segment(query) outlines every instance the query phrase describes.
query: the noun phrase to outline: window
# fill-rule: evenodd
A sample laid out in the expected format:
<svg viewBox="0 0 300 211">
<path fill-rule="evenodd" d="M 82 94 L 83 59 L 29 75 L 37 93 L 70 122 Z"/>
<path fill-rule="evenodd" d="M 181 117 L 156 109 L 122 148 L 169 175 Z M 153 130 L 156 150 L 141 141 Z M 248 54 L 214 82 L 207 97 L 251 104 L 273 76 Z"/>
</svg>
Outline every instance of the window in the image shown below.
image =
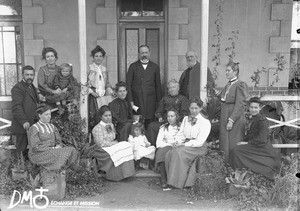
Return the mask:
<svg viewBox="0 0 300 211">
<path fill-rule="evenodd" d="M 300 89 L 300 2 L 294 0 L 293 3 L 293 7 L 291 36 L 291 40 L 290 59 L 290 78 L 289 89 Z"/>
<path fill-rule="evenodd" d="M 0 6 L 0 97 L 11 96 L 11 88 L 20 80 L 21 76 L 22 55 L 21 42 L 21 7 L 21 0 L 15 0 L 13 1 L 9 0 L 1 1 Z"/>
<path fill-rule="evenodd" d="M 157 16 L 160 17 L 164 16 L 164 0 L 120 0 L 120 10 L 121 16 L 126 17 L 137 17 L 135 16 L 142 17 L 153 17 Z"/>
</svg>

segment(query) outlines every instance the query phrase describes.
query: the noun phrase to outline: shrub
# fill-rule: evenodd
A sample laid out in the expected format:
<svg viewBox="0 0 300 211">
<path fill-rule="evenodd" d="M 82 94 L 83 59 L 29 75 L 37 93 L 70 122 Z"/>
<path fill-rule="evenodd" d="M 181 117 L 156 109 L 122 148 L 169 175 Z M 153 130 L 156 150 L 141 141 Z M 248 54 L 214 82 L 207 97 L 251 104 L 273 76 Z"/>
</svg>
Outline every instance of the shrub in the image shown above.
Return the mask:
<svg viewBox="0 0 300 211">
<path fill-rule="evenodd" d="M 88 136 L 86 132 L 85 133 L 86 127 L 86 123 L 85 119 L 82 119 L 80 115 L 79 109 L 79 105 L 76 103 L 72 103 L 68 104 L 68 111 L 64 113 L 64 114 L 60 116 L 60 115 L 55 116 L 52 120 L 52 123 L 57 127 L 60 134 L 61 135 L 63 144 L 67 145 L 68 146 L 72 146 L 80 152 L 81 152 L 84 147 L 88 142 Z"/>
<path fill-rule="evenodd" d="M 272 197 L 271 198 L 271 203 L 282 207 L 287 208 L 290 210 L 297 210 L 298 206 L 297 201 L 299 201 L 300 199 L 300 182 L 298 178 L 296 176 L 297 170 L 299 173 L 299 161 L 300 155 L 298 154 L 292 154 L 291 157 L 287 156 L 282 164 L 281 170 L 279 174 L 275 176 L 275 183 L 271 190 Z"/>
<path fill-rule="evenodd" d="M 196 166 L 197 168 L 197 173 L 196 178 L 195 185 L 193 189 L 193 193 L 196 198 L 205 198 L 209 199 L 214 198 L 218 199 L 222 198 L 226 198 L 227 186 L 225 182 L 225 178 L 227 174 L 227 169 L 226 169 L 223 156 L 216 151 L 209 149 L 205 156 L 200 156 L 197 161 L 198 162 Z"/>
</svg>

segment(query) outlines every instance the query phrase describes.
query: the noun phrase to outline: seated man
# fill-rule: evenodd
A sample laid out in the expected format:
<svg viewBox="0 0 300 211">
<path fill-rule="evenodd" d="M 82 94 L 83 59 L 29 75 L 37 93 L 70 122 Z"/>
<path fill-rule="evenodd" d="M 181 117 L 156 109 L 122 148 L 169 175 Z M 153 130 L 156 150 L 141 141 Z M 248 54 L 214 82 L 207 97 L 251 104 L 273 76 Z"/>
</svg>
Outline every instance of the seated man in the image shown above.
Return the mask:
<svg viewBox="0 0 300 211">
<path fill-rule="evenodd" d="M 178 112 L 180 116 L 180 122 L 181 122 L 183 118 L 189 114 L 189 103 L 188 99 L 184 96 L 179 94 L 179 82 L 178 82 L 174 79 L 173 79 L 168 82 L 168 95 L 163 97 L 159 103 L 159 105 L 155 113 L 155 118 L 159 121 L 155 121 L 149 124 L 149 125 L 146 132 L 146 136 L 149 141 L 152 145 L 156 146 L 156 140 L 160 126 L 165 123 L 167 123 L 167 111 L 171 109 L 172 108 L 178 111 Z"/>
</svg>

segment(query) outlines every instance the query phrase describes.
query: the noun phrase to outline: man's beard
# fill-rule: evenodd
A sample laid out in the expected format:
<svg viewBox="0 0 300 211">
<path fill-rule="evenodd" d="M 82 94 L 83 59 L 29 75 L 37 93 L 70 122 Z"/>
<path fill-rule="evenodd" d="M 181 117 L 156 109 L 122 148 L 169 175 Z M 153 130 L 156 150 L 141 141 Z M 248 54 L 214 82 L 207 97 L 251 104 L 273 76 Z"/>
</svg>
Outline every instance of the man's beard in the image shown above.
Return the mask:
<svg viewBox="0 0 300 211">
<path fill-rule="evenodd" d="M 31 79 L 27 79 L 26 82 L 27 84 L 31 85 L 33 82 L 33 80 Z"/>
</svg>

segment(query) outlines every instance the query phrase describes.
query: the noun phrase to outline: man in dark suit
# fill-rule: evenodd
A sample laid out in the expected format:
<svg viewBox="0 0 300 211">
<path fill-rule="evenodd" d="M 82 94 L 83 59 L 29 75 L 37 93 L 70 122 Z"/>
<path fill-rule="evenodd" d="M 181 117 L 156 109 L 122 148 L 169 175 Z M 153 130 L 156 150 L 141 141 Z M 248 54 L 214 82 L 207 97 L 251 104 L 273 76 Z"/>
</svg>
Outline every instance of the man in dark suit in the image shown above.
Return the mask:
<svg viewBox="0 0 300 211">
<path fill-rule="evenodd" d="M 197 54 L 193 51 L 188 51 L 185 56 L 188 68 L 183 72 L 181 76 L 179 81 L 180 85 L 180 89 L 179 94 L 186 96 L 189 99 L 194 96 L 200 96 L 200 63 L 196 60 L 198 60 L 198 58 Z M 206 87 L 209 88 L 214 88 L 215 84 L 214 85 L 214 80 L 210 71 L 208 67 L 207 69 L 207 83 Z"/>
<path fill-rule="evenodd" d="M 39 97 L 33 82 L 35 75 L 35 69 L 31 66 L 24 66 L 22 69 L 22 73 L 23 79 L 15 85 L 13 87 L 11 91 L 12 99 L 12 110 L 13 118 L 12 122 L 11 129 L 12 134 L 16 136 L 16 152 L 18 156 L 22 152 L 25 159 L 27 159 L 27 148 L 28 142 L 27 135 L 27 131 L 31 125 L 32 125 L 37 121 L 36 114 L 36 109 L 39 102 Z"/>
<path fill-rule="evenodd" d="M 150 48 L 146 45 L 141 45 L 139 48 L 139 60 L 131 64 L 129 68 L 127 73 L 126 82 L 128 86 L 128 98 L 136 114 L 142 115 L 145 121 L 145 128 L 154 118 L 154 114 L 158 104 L 161 98 L 161 91 L 160 70 L 158 65 L 153 62 L 149 60 L 150 56 Z"/>
</svg>

